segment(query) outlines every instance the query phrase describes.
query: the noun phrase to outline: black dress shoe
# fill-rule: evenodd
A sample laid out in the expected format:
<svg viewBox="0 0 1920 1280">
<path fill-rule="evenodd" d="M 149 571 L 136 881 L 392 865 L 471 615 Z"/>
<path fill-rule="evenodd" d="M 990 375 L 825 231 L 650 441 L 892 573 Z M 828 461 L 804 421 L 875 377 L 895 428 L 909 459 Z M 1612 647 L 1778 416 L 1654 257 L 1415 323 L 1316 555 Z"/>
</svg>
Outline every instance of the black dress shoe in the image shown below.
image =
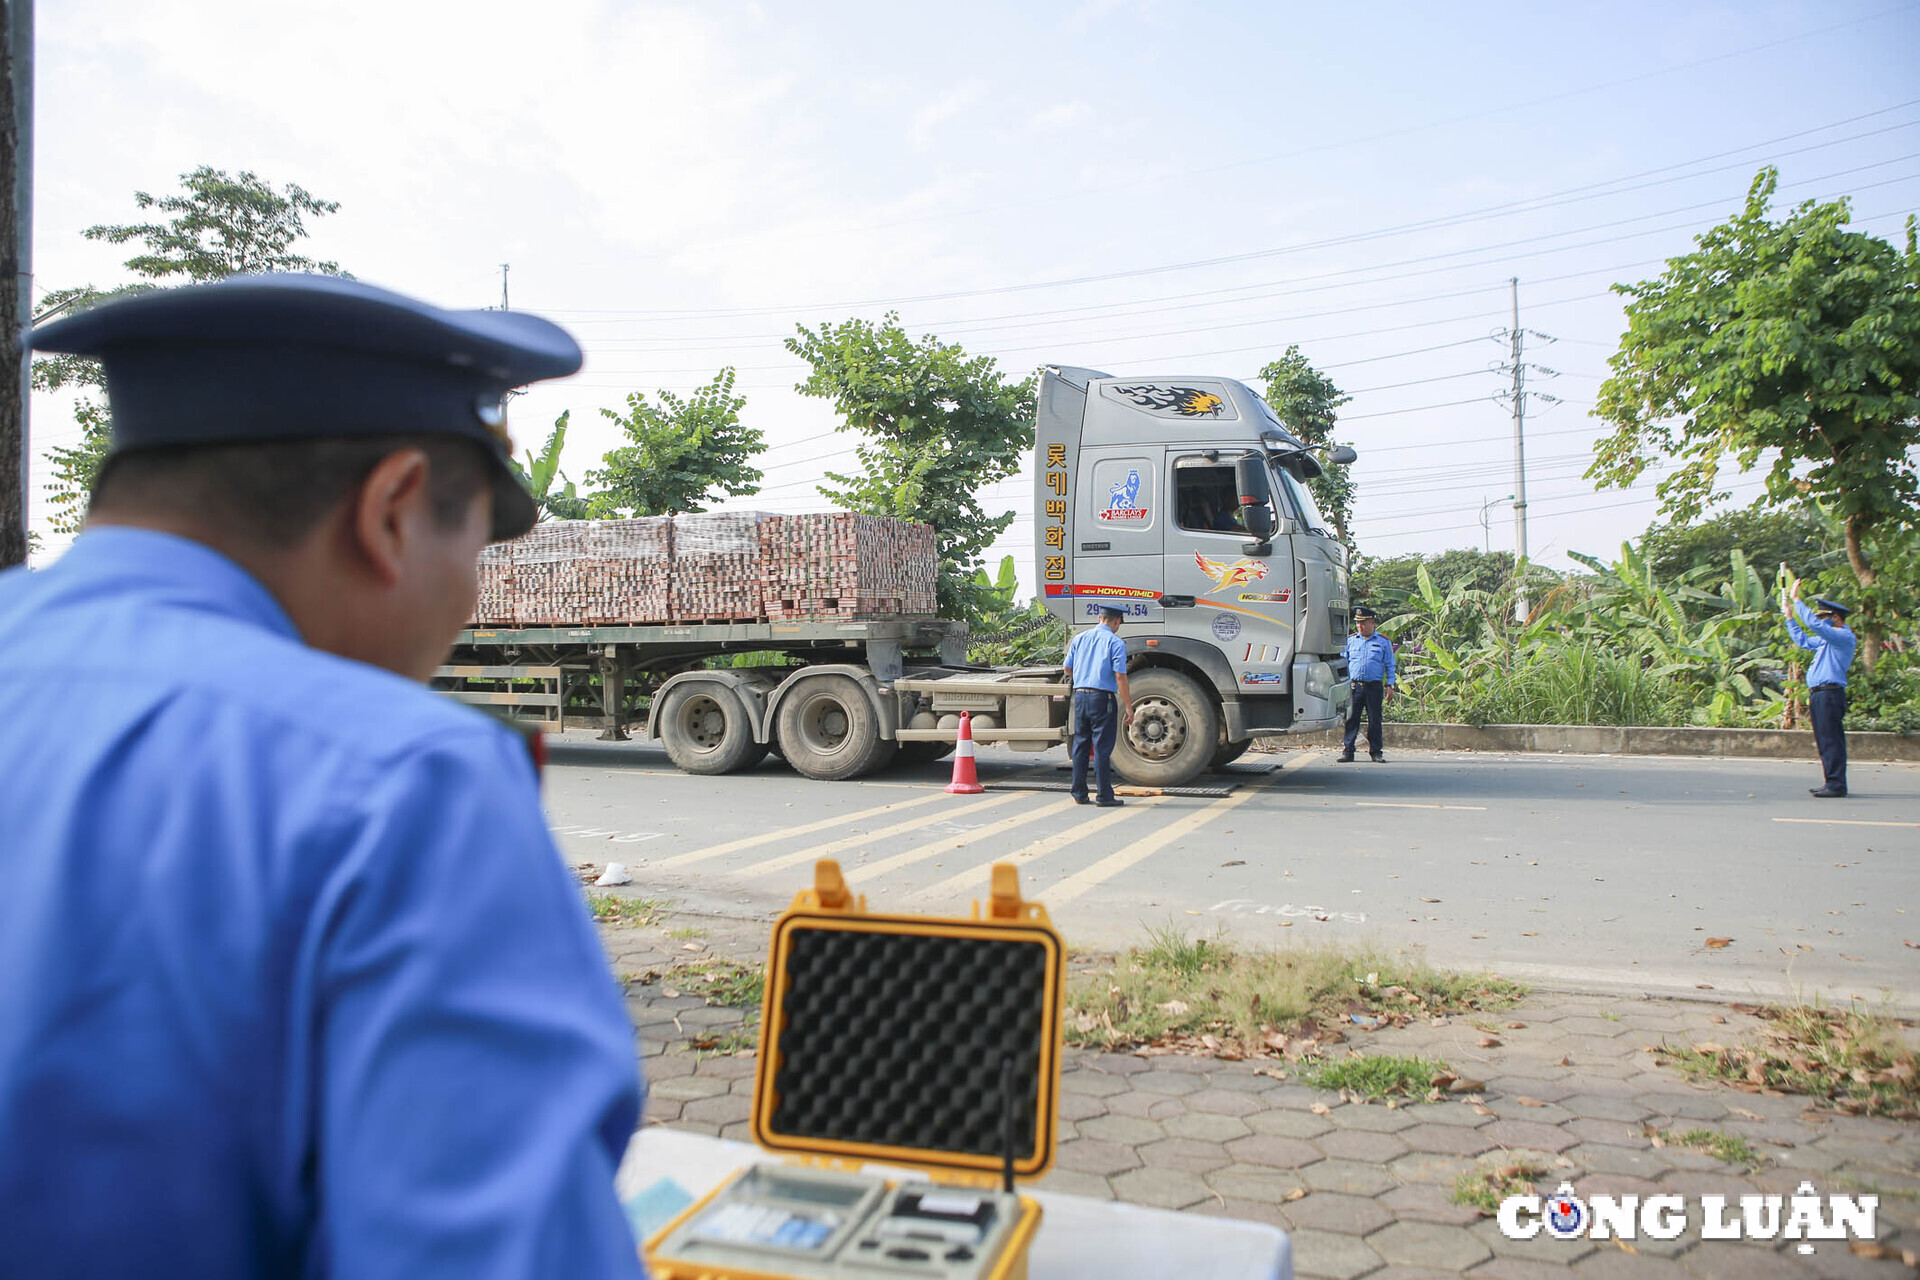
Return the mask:
<svg viewBox="0 0 1920 1280">
<path fill-rule="evenodd" d="M 1344 763 L 1353 762 L 1355 758 L 1353 752 L 1345 752 L 1336 757 L 1336 761 Z"/>
<path fill-rule="evenodd" d="M 1107 799 L 1099 799 L 1094 802 L 1097 807 L 1123 807 L 1125 802 L 1117 798 L 1109 798 Z"/>
<path fill-rule="evenodd" d="M 1846 790 L 1827 787 L 1811 790 L 1811 795 L 1816 798 L 1843 798 L 1848 794 Z"/>
<path fill-rule="evenodd" d="M 1386 763 L 1386 758 L 1382 755 L 1375 754 L 1370 757 L 1371 762 L 1376 763 Z"/>
<path fill-rule="evenodd" d="M 1076 794 L 1071 797 L 1076 804 L 1081 805 L 1085 805 L 1091 803 L 1088 797 Z"/>
</svg>

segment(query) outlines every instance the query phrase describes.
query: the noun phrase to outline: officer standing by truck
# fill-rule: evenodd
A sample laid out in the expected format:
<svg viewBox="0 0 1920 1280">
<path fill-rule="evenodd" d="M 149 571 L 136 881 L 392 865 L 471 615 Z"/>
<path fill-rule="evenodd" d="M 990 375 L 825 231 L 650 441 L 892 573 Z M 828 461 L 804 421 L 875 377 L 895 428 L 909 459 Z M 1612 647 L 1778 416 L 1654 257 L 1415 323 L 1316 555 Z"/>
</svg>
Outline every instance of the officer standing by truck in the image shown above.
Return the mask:
<svg viewBox="0 0 1920 1280">
<path fill-rule="evenodd" d="M 1096 783 L 1095 804 L 1104 808 L 1124 805 L 1112 789 L 1110 761 L 1120 723 L 1131 725 L 1133 717 L 1126 673 L 1127 658 L 1125 644 L 1117 635 L 1125 615 L 1118 607 L 1102 606 L 1100 623 L 1077 634 L 1069 644 L 1062 664 L 1073 692 L 1072 778 L 1070 791 L 1077 804 L 1088 804 L 1087 773 L 1091 762 Z"/>
<path fill-rule="evenodd" d="M 1384 701 L 1396 695 L 1396 683 L 1394 649 L 1390 641 L 1377 633 L 1377 614 L 1372 608 L 1361 606 L 1353 610 L 1358 634 L 1348 638 L 1344 649 L 1352 692 L 1346 724 L 1343 752 L 1337 760 L 1352 763 L 1363 711 L 1365 715 L 1371 761 L 1384 763 L 1382 717 Z"/>
<path fill-rule="evenodd" d="M 537 510 L 510 470 L 504 408 L 511 387 L 577 371 L 580 348 L 559 328 L 525 313 L 449 312 L 329 276 L 251 276 L 115 301 L 35 331 L 34 347 L 101 359 L 113 413 L 113 444 L 94 491 L 87 530 L 52 568 L 0 575 L 0 881 L 0 1271 L 27 1276 L 639 1277 L 643 1267 L 611 1181 L 640 1112 L 632 1030 L 576 885 L 547 831 L 527 744 L 505 728 L 422 687 L 475 605 L 477 553 L 532 526 Z"/>
<path fill-rule="evenodd" d="M 1844 621 L 1850 610 L 1833 600 L 1816 596 L 1814 610 L 1798 599 L 1798 583 L 1782 592 L 1781 602 L 1792 643 L 1813 653 L 1807 676 L 1812 725 L 1825 779 L 1821 787 L 1809 789 L 1815 798 L 1839 798 L 1847 795 L 1845 729 L 1848 671 L 1857 646 L 1857 638 Z"/>
</svg>

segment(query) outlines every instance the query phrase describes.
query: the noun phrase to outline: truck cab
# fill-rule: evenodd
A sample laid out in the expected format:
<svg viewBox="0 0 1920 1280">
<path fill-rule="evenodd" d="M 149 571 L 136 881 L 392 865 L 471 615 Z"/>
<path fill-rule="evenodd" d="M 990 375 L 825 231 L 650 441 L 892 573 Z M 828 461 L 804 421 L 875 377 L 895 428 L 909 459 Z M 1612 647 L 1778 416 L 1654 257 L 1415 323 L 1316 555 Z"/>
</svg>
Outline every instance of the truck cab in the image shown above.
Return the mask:
<svg viewBox="0 0 1920 1280">
<path fill-rule="evenodd" d="M 1115 749 L 1115 768 L 1132 782 L 1168 783 L 1233 759 L 1257 736 L 1327 729 L 1338 721 L 1349 693 L 1343 654 L 1349 612 L 1347 555 L 1306 485 L 1322 463 L 1253 390 L 1230 378 L 1116 377 L 1089 369 L 1050 367 L 1043 371 L 1037 398 L 1035 462 L 1036 574 L 1047 608 L 1076 628 L 1094 624 L 1103 604 L 1123 609 L 1135 719 Z"/>
</svg>

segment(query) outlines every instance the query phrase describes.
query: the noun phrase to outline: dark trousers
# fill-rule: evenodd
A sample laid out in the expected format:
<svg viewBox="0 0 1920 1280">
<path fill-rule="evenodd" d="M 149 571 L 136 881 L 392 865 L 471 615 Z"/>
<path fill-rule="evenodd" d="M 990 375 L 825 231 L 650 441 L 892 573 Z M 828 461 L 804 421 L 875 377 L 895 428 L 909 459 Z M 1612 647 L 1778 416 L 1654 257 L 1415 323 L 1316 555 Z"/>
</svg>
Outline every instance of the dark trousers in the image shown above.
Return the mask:
<svg viewBox="0 0 1920 1280">
<path fill-rule="evenodd" d="M 1382 736 L 1382 712 L 1384 697 L 1384 686 L 1382 681 L 1353 682 L 1351 686 L 1351 697 L 1345 730 L 1344 752 L 1349 755 L 1354 752 L 1362 714 L 1366 716 L 1369 751 L 1371 756 L 1379 756 L 1383 753 Z"/>
<path fill-rule="evenodd" d="M 1824 687 L 1810 690 L 1810 716 L 1827 788 L 1843 792 L 1847 789 L 1846 774 L 1846 746 L 1844 725 L 1847 703 L 1845 687 Z"/>
<path fill-rule="evenodd" d="M 1110 759 L 1115 744 L 1118 724 L 1117 698 L 1113 692 L 1091 689 L 1075 689 L 1073 696 L 1074 732 L 1071 748 L 1072 768 L 1071 792 L 1077 798 L 1086 799 L 1088 766 L 1091 760 L 1099 800 L 1115 799 L 1112 786 Z"/>
</svg>

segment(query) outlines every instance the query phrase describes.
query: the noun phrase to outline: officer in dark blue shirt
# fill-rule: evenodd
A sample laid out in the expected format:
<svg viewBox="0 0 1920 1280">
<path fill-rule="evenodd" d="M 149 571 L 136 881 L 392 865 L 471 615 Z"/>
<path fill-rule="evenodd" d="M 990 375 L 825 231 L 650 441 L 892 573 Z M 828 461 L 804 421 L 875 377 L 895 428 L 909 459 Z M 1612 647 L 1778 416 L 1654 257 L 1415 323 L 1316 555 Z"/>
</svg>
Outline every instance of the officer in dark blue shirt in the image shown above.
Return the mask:
<svg viewBox="0 0 1920 1280">
<path fill-rule="evenodd" d="M 504 399 L 513 386 L 576 371 L 580 348 L 558 327 L 523 313 L 445 312 L 359 283 L 324 277 L 268 276 L 148 293 L 42 327 L 33 345 L 103 361 L 115 435 L 78 542 L 49 569 L 0 576 L 0 1001 L 0 1274 L 72 1277 L 638 1277 L 643 1270 L 612 1180 L 640 1111 L 633 1033 L 578 890 L 546 827 L 525 742 L 480 714 L 422 688 L 473 608 L 480 548 L 529 529 L 537 511 L 509 468 Z"/>
<path fill-rule="evenodd" d="M 1355 607 L 1354 615 L 1358 633 L 1348 638 L 1345 648 L 1351 691 L 1343 751 L 1338 761 L 1353 762 L 1362 713 L 1365 713 L 1371 761 L 1384 763 L 1382 721 L 1383 701 L 1394 696 L 1396 683 L 1394 651 L 1391 642 L 1376 631 L 1377 615 L 1370 607 Z"/>
</svg>

